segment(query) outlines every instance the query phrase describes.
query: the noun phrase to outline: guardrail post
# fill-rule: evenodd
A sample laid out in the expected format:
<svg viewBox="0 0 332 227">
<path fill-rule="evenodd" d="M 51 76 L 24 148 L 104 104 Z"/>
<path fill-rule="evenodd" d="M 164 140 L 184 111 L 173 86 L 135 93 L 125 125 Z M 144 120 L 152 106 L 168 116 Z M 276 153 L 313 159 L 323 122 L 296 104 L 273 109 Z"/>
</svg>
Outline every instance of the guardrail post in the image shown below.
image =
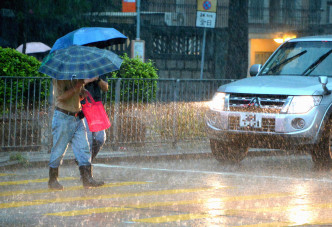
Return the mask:
<svg viewBox="0 0 332 227">
<path fill-rule="evenodd" d="M 172 148 L 174 148 L 174 150 L 177 146 L 178 138 L 178 107 L 177 103 L 179 94 L 180 80 L 181 79 L 177 79 L 174 85 L 174 90 L 173 113 L 173 137 Z"/>
<path fill-rule="evenodd" d="M 113 132 L 112 145 L 111 143 L 112 148 L 114 151 L 118 150 L 118 118 L 119 112 L 120 98 L 120 94 L 121 78 L 120 78 L 116 80 L 115 97 L 114 110 L 113 127 Z"/>
<path fill-rule="evenodd" d="M 50 116 L 46 119 L 45 123 L 47 124 L 47 127 L 44 133 L 45 138 L 43 146 L 48 151 L 46 152 L 51 153 L 51 149 L 53 144 L 52 131 L 52 122 L 54 110 L 53 101 L 54 94 L 53 85 L 53 78 L 52 80 L 51 78 L 49 90 L 50 89 L 48 100 L 48 104 L 49 104 L 47 111 L 47 115 Z"/>
</svg>

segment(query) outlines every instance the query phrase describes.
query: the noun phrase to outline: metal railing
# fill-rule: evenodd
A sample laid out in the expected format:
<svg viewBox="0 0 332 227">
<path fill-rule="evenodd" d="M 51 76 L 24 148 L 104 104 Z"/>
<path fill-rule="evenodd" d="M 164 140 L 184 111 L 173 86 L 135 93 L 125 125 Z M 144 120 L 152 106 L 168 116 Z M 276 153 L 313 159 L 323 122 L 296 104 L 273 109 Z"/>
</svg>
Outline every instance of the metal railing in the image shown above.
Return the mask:
<svg viewBox="0 0 332 227">
<path fill-rule="evenodd" d="M 206 139 L 204 127 L 204 116 L 207 104 L 219 86 L 232 80 L 202 80 L 180 79 L 120 79 L 108 78 L 109 91 L 103 94 L 103 103 L 113 126 L 106 130 L 107 136 L 106 145 L 110 145 L 115 148 L 119 146 L 143 146 L 148 143 L 169 143 L 175 146 L 180 141 L 189 141 Z M 24 149 L 37 150 L 43 147 L 50 148 L 52 144 L 51 123 L 54 108 L 50 96 L 52 87 L 50 78 L 1 77 L 0 78 L 0 150 Z"/>
</svg>

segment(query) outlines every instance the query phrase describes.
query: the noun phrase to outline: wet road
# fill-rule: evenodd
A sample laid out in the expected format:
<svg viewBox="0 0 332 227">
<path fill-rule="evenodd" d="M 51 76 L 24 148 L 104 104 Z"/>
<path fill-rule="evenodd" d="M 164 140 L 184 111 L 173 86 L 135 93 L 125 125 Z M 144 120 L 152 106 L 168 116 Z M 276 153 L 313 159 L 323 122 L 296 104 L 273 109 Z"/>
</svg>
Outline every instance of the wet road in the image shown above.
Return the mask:
<svg viewBox="0 0 332 227">
<path fill-rule="evenodd" d="M 47 189 L 48 168 L 33 168 L 2 171 L 0 175 L 0 226 L 159 226 L 299 226 L 308 225 L 312 226 L 327 225 L 332 225 L 332 170 L 314 170 L 310 156 L 298 155 L 289 156 L 248 157 L 238 165 L 222 165 L 212 158 L 180 160 L 168 160 L 95 164 L 94 169 L 94 174 L 96 178 L 105 180 L 107 184 L 103 188 L 91 189 L 83 189 L 80 182 L 78 168 L 73 165 L 63 166 L 60 170 L 60 181 L 65 187 L 65 191 L 51 191 Z"/>
</svg>

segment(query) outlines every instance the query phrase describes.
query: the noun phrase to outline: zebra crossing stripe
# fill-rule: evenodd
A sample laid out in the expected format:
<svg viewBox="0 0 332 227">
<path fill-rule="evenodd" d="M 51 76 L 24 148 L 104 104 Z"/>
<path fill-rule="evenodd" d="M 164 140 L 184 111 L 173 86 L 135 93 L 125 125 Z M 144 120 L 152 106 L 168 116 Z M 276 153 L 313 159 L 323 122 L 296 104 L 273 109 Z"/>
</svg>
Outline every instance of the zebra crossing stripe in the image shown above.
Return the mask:
<svg viewBox="0 0 332 227">
<path fill-rule="evenodd" d="M 31 206 L 48 204 L 55 203 L 65 203 L 79 201 L 95 200 L 106 199 L 121 198 L 130 197 L 147 196 L 151 196 L 173 194 L 186 193 L 203 191 L 217 189 L 221 187 L 215 188 L 217 187 L 208 187 L 207 188 L 203 188 L 181 189 L 174 189 L 168 190 L 150 191 L 143 192 L 129 193 L 118 194 L 102 195 L 97 196 L 77 197 L 73 197 L 61 198 L 49 199 L 41 200 L 23 201 L 17 202 L 1 203 L 0 205 L 0 209 L 4 209 L 18 207 Z"/>
<path fill-rule="evenodd" d="M 198 204 L 203 203 L 205 204 L 211 202 L 211 199 L 200 199 L 198 200 L 187 200 L 175 201 L 159 202 L 149 203 L 143 204 L 125 205 L 119 210 L 114 210 L 115 207 L 92 208 L 88 209 L 76 210 L 62 212 L 54 213 L 48 213 L 44 215 L 52 216 L 66 216 L 87 215 L 99 213 L 104 213 L 121 211 L 135 209 L 140 209 L 157 207 L 168 206 L 183 205 Z M 286 193 L 278 193 L 276 194 L 253 195 L 243 196 L 225 197 L 212 199 L 213 201 L 217 200 L 221 202 L 234 201 L 255 200 L 262 199 L 282 197 L 290 196 L 292 194 Z M 144 222 L 143 220 L 138 222 Z"/>
<path fill-rule="evenodd" d="M 8 173 L 0 173 L 0 177 L 3 176 L 12 176 L 16 174 Z"/>
<path fill-rule="evenodd" d="M 48 189 L 38 189 L 34 190 L 28 190 L 10 191 L 0 192 L 0 197 L 3 196 L 15 196 L 19 195 L 36 194 L 40 194 L 45 193 L 54 192 L 54 190 Z M 135 185 L 142 184 L 147 184 L 147 182 L 112 182 L 114 183 L 109 183 L 104 185 L 98 188 L 101 188 L 116 187 L 121 186 Z M 65 189 L 61 191 L 71 191 L 84 189 L 83 186 L 74 186 L 70 187 L 65 187 Z"/>
<path fill-rule="evenodd" d="M 79 210 L 65 211 L 67 212 L 49 213 L 44 215 L 55 216 L 64 216 L 66 217 L 83 215 L 87 215 L 99 213 L 107 213 L 123 211 L 133 210 L 133 208 L 115 207 L 106 207 L 102 208 L 95 208 Z"/>
<path fill-rule="evenodd" d="M 41 178 L 43 179 L 26 180 L 14 181 L 0 182 L 0 186 L 19 185 L 24 184 L 36 183 L 39 183 L 48 182 L 49 178 Z M 65 177 L 63 178 L 59 178 L 60 181 L 73 180 L 77 179 L 79 178 L 69 177 Z"/>
<path fill-rule="evenodd" d="M 150 218 L 136 219 L 132 220 L 132 222 L 149 223 L 161 223 L 178 221 L 182 221 L 198 219 L 212 218 L 216 217 L 220 217 L 220 215 L 235 215 L 243 214 L 244 212 L 257 213 L 261 212 L 264 213 L 278 212 L 283 211 L 294 210 L 294 209 L 298 210 L 307 211 L 321 209 L 332 209 L 332 203 L 325 203 L 323 204 L 303 205 L 286 206 L 274 207 L 270 207 L 242 209 L 231 209 L 221 210 L 219 215 L 203 214 L 192 214 L 194 213 L 187 214 L 166 216 L 154 217 Z M 241 225 L 241 227 L 255 227 L 268 226 L 266 227 L 273 226 L 303 226 L 304 224 L 285 222 L 275 222 L 271 223 L 264 223 L 248 225 Z M 305 225 L 324 225 L 332 223 L 332 219 L 328 219 L 324 220 L 321 219 L 317 220 L 313 220 L 308 223 L 305 223 Z M 263 199 L 267 198 L 264 194 Z M 199 202 L 196 201 L 194 204 Z"/>
<path fill-rule="evenodd" d="M 132 220 L 135 222 L 150 223 L 154 223 L 154 224 L 170 222 L 181 221 L 191 220 L 200 219 L 210 218 L 214 216 L 210 214 L 195 214 L 191 213 L 189 214 L 173 215 L 169 216 L 165 216 L 149 218 L 141 219 L 136 219 Z"/>
</svg>

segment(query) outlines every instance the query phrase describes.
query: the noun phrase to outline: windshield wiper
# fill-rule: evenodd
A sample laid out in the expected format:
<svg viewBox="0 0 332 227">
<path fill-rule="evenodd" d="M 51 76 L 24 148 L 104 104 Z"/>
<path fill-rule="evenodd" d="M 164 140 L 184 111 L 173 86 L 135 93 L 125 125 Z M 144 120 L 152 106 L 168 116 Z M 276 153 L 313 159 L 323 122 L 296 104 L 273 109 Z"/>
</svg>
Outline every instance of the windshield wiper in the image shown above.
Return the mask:
<svg viewBox="0 0 332 227">
<path fill-rule="evenodd" d="M 332 53 L 332 49 L 330 50 L 326 53 L 320 57 L 312 64 L 301 74 L 305 76 L 306 76 L 310 74 L 319 64 Z"/>
<path fill-rule="evenodd" d="M 307 50 L 305 50 L 291 57 L 286 59 L 278 64 L 269 69 L 265 74 L 268 74 L 270 72 L 274 73 L 276 69 L 280 68 L 279 67 L 288 63 L 299 57 L 307 52 Z"/>
</svg>

